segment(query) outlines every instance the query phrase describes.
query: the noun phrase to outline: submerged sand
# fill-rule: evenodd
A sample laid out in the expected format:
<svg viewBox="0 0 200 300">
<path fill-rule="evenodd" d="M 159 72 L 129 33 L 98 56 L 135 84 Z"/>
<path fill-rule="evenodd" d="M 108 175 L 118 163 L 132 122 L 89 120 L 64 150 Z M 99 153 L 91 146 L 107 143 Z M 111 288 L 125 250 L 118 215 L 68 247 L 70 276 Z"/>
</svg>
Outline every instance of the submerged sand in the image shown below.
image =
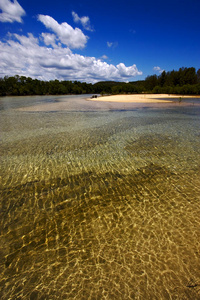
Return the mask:
<svg viewBox="0 0 200 300">
<path fill-rule="evenodd" d="M 2 99 L 3 104 L 0 113 L 1 142 L 0 153 L 1 174 L 0 189 L 0 300 L 52 299 L 83 300 L 87 299 L 132 300 L 158 300 L 195 300 L 200 299 L 200 242 L 199 238 L 200 226 L 199 218 L 200 214 L 200 176 L 199 159 L 200 155 L 199 122 L 200 111 L 184 100 L 180 104 L 178 98 L 169 103 L 132 103 L 97 101 L 88 101 L 82 98 L 66 96 L 40 96 L 25 101 L 31 97 Z M 14 103 L 25 106 L 34 103 L 35 107 L 49 110 L 49 113 L 25 113 L 16 109 Z M 51 113 L 61 105 L 70 111 Z M 131 111 L 125 110 L 135 105 L 136 109 Z M 102 107 L 108 110 L 102 113 Z M 85 111 L 97 109 L 93 112 Z"/>
</svg>

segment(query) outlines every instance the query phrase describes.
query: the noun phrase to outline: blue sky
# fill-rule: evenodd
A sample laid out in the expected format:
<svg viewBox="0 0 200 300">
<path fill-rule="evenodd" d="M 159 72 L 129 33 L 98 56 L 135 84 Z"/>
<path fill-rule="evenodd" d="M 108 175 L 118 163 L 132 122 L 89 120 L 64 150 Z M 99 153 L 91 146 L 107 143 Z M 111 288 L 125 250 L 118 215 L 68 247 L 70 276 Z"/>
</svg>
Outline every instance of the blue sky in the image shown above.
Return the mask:
<svg viewBox="0 0 200 300">
<path fill-rule="evenodd" d="M 177 70 L 181 67 L 191 67 L 200 68 L 200 24 L 199 20 L 200 6 L 200 0 L 150 0 L 126 0 L 122 1 L 116 0 L 59 0 L 55 1 L 49 0 L 36 0 L 32 1 L 22 0 L 0 0 L 0 77 L 13 75 L 17 74 L 45 80 L 57 79 L 62 80 L 75 80 L 93 82 L 104 80 L 129 81 L 142 80 L 147 76 L 153 74 L 159 75 L 163 70 L 170 71 L 174 69 Z"/>
</svg>

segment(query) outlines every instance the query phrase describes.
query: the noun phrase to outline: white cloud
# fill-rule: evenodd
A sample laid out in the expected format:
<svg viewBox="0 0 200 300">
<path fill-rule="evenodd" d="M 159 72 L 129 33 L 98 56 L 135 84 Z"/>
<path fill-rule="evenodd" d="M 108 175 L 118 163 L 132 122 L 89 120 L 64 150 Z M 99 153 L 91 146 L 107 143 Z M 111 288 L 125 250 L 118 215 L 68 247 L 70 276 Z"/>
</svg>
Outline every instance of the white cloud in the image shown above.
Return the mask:
<svg viewBox="0 0 200 300">
<path fill-rule="evenodd" d="M 123 81 L 142 74 L 135 65 L 127 67 L 122 63 L 121 63 L 116 66 L 107 63 L 93 57 L 88 57 L 73 53 L 69 48 L 64 48 L 60 45 L 58 45 L 54 48 L 39 45 L 39 39 L 35 38 L 32 34 L 25 36 L 16 34 L 12 35 L 10 34 L 9 39 L 5 42 L 0 42 L 0 54 L 1 52 L 0 60 L 1 70 L 0 76 L 6 76 L 4 75 L 12 76 L 17 74 L 45 80 L 59 79 L 60 80 L 76 80 L 90 82 L 96 82 L 102 80 L 110 80 Z M 54 35 L 41 34 L 46 44 L 53 45 L 56 40 Z"/>
<path fill-rule="evenodd" d="M 108 56 L 104 55 L 103 55 L 99 58 L 102 60 L 108 60 Z"/>
<path fill-rule="evenodd" d="M 122 63 L 121 63 L 117 65 L 117 68 L 121 77 L 124 78 L 138 75 L 142 75 L 142 72 L 138 72 L 138 70 L 135 64 L 129 67 L 127 67 Z M 139 73 L 141 74 L 138 74 Z"/>
<path fill-rule="evenodd" d="M 42 33 L 41 36 L 44 41 L 45 45 L 49 46 L 50 45 L 54 47 L 55 48 L 57 47 L 56 40 L 57 42 L 57 38 L 55 34 L 46 33 Z"/>
<path fill-rule="evenodd" d="M 107 46 L 110 48 L 116 48 L 118 46 L 118 42 L 107 42 Z"/>
<path fill-rule="evenodd" d="M 2 13 L 0 13 L 0 22 L 8 22 L 12 23 L 16 21 L 21 23 L 22 21 L 22 16 L 24 16 L 26 14 L 24 10 L 17 1 L 18 0 L 14 0 L 14 2 L 12 2 L 9 0 L 0 0 L 0 8 L 2 11 Z"/>
<path fill-rule="evenodd" d="M 112 47 L 113 43 L 111 42 L 107 42 L 107 45 L 109 48 Z"/>
<path fill-rule="evenodd" d="M 86 35 L 84 35 L 82 31 L 78 28 L 73 29 L 69 24 L 65 22 L 60 24 L 55 20 L 51 17 L 47 15 L 38 15 L 38 20 L 42 22 L 45 26 L 47 28 L 54 32 L 57 36 L 61 43 L 67 46 L 72 49 L 78 48 L 76 49 L 84 48 L 87 42 L 88 38 Z"/>
<path fill-rule="evenodd" d="M 158 72 L 161 73 L 165 70 L 162 70 L 159 66 L 155 66 L 153 69 L 153 70 Z"/>
<path fill-rule="evenodd" d="M 79 17 L 78 14 L 73 11 L 72 12 L 73 19 L 75 23 L 81 23 L 84 29 L 88 30 L 89 31 L 94 31 L 90 24 L 90 20 L 88 16 Z"/>
<path fill-rule="evenodd" d="M 162 70 L 161 69 L 161 68 L 157 66 L 153 68 L 153 70 L 158 71 Z"/>
</svg>

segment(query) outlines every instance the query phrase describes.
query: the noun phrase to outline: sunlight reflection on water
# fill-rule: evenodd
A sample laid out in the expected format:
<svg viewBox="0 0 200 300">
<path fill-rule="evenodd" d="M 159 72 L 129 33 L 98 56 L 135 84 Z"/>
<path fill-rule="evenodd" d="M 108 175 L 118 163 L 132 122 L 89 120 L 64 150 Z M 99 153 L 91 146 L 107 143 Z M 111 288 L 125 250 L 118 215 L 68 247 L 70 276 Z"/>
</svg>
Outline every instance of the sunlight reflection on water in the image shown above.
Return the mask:
<svg viewBox="0 0 200 300">
<path fill-rule="evenodd" d="M 199 120 L 200 112 L 198 107 L 180 107 L 160 109 L 140 109 L 117 111 L 107 109 L 97 110 L 89 103 L 82 105 L 81 98 L 73 97 L 67 101 L 77 100 L 68 111 L 46 112 L 24 112 L 16 109 L 29 106 L 33 103 L 55 102 L 55 96 L 45 97 L 16 97 L 0 100 L 2 109 L 0 122 L 1 134 L 1 209 L 0 213 L 1 231 L 0 239 L 1 289 L 0 293 L 1 299 L 168 299 L 196 299 L 200 298 L 199 227 L 199 185 L 199 163 L 200 145 Z M 62 102 L 63 97 L 56 97 L 57 101 Z"/>
</svg>

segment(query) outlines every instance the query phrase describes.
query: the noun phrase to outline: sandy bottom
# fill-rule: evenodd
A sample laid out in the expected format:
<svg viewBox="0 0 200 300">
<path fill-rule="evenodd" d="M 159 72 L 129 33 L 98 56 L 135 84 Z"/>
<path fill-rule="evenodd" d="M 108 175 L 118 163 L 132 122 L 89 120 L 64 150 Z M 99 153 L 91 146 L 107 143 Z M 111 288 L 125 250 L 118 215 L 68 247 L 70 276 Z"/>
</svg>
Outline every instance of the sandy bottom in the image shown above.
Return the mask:
<svg viewBox="0 0 200 300">
<path fill-rule="evenodd" d="M 93 101 L 56 96 L 54 104 L 54 96 L 30 97 L 2 99 L 4 109 L 0 110 L 0 128 L 1 132 L 0 159 L 0 300 L 66 300 L 196 300 L 200 299 L 200 196 L 200 137 L 199 133 L 200 115 L 200 107 L 186 106 L 182 103 L 148 103 L 160 107 L 143 109 L 148 104 L 142 103 L 142 109 L 122 109 L 139 104 Z M 47 101 L 46 107 L 65 105 L 69 111 L 25 113 L 16 109 L 16 105 L 30 105 L 29 109 L 43 100 Z M 113 110 L 94 110 L 95 107 L 113 108 Z M 122 110 L 114 109 L 121 106 Z"/>
</svg>

